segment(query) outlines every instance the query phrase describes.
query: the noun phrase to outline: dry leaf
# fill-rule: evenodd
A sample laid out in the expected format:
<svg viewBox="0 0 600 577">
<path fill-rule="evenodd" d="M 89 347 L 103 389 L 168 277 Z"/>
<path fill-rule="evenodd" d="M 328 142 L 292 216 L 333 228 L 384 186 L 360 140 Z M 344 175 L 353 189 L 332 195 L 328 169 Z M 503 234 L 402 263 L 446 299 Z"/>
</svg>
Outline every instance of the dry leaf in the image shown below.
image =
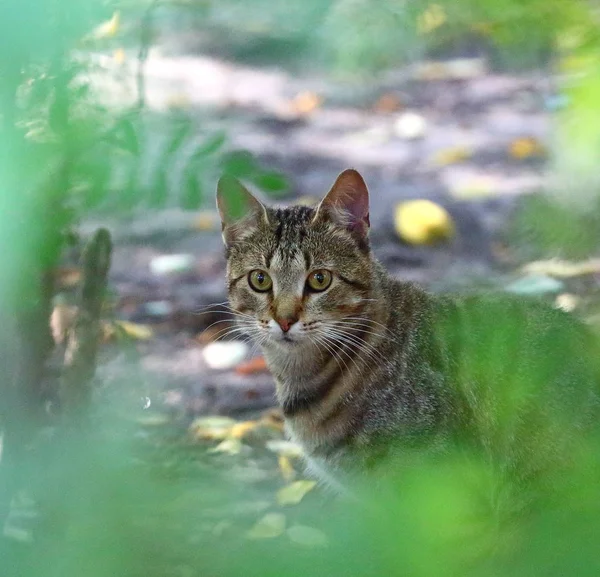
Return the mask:
<svg viewBox="0 0 600 577">
<path fill-rule="evenodd" d="M 278 491 L 276 496 L 277 502 L 280 506 L 291 505 L 295 505 L 301 502 L 301 501 L 316 485 L 316 481 L 304 480 L 298 480 L 284 487 Z"/>
<path fill-rule="evenodd" d="M 279 468 L 283 478 L 287 482 L 292 481 L 296 475 L 296 472 L 293 467 L 289 458 L 283 454 L 278 457 L 278 462 Z"/>
<path fill-rule="evenodd" d="M 246 421 L 244 422 L 237 423 L 229 430 L 229 437 L 236 439 L 241 439 L 256 428 L 260 424 L 256 421 Z"/>
<path fill-rule="evenodd" d="M 305 116 L 315 111 L 323 103 L 323 98 L 313 92 L 308 91 L 299 93 L 291 102 L 290 106 L 293 112 L 301 116 Z"/>
<path fill-rule="evenodd" d="M 326 534 L 316 528 L 300 525 L 294 525 L 285 532 L 291 541 L 299 545 L 313 548 L 320 547 L 326 547 L 328 544 L 328 538 Z"/>
<path fill-rule="evenodd" d="M 568 293 L 564 293 L 557 296 L 555 300 L 555 304 L 556 308 L 560 309 L 566 312 L 572 312 L 578 305 L 580 299 L 575 295 Z"/>
<path fill-rule="evenodd" d="M 509 153 L 511 157 L 518 159 L 524 159 L 543 154 L 543 146 L 536 139 L 529 137 L 516 139 L 509 145 Z"/>
<path fill-rule="evenodd" d="M 149 326 L 133 323 L 126 321 L 115 321 L 114 325 L 123 332 L 127 336 L 136 340 L 147 340 L 153 337 L 153 331 Z"/>
<path fill-rule="evenodd" d="M 268 368 L 266 362 L 265 356 L 258 356 L 240 364 L 234 371 L 239 374 L 246 375 L 255 374 L 263 372 L 268 372 Z"/>
<path fill-rule="evenodd" d="M 56 344 L 62 344 L 65 340 L 68 332 L 74 323 L 77 315 L 77 307 L 59 303 L 54 308 L 51 314 L 50 321 L 50 325 L 52 336 Z"/>
<path fill-rule="evenodd" d="M 428 200 L 416 200 L 400 203 L 396 206 L 394 222 L 397 234 L 407 243 L 417 245 L 431 244 L 437 241 L 448 239 L 454 235 L 454 224 L 449 214 L 443 207 Z"/>
<path fill-rule="evenodd" d="M 195 228 L 202 231 L 206 231 L 217 230 L 220 226 L 220 220 L 218 214 L 214 211 L 200 211 L 195 220 Z"/>
<path fill-rule="evenodd" d="M 248 539 L 266 539 L 279 537 L 285 532 L 286 522 L 285 514 L 277 513 L 268 513 L 262 518 L 245 534 Z"/>
<path fill-rule="evenodd" d="M 227 438 L 220 443 L 215 447 L 209 450 L 209 453 L 223 453 L 231 455 L 237 455 L 241 452 L 242 448 L 242 444 L 240 440 L 236 438 Z"/>
<path fill-rule="evenodd" d="M 222 440 L 227 438 L 232 428 L 237 422 L 229 417 L 213 416 L 209 417 L 201 417 L 194 420 L 190 426 L 190 431 L 194 436 L 195 438 L 205 440 Z"/>
<path fill-rule="evenodd" d="M 396 95 L 392 93 L 384 93 L 378 100 L 373 107 L 375 112 L 380 113 L 391 113 L 400 111 L 403 107 L 401 99 Z"/>
<path fill-rule="evenodd" d="M 126 60 L 126 55 L 125 51 L 121 48 L 114 50 L 113 57 L 114 59 L 117 64 L 123 64 Z"/>
<path fill-rule="evenodd" d="M 471 150 L 469 148 L 462 146 L 458 146 L 441 150 L 436 153 L 434 159 L 436 163 L 441 166 L 453 165 L 464 161 L 470 158 L 471 154 Z"/>
<path fill-rule="evenodd" d="M 446 14 L 444 8 L 438 4 L 432 4 L 417 18 L 417 29 L 420 34 L 427 34 L 442 26 L 447 20 Z"/>
<path fill-rule="evenodd" d="M 577 262 L 573 262 L 557 259 L 552 259 L 548 260 L 536 261 L 526 264 L 522 270 L 528 274 L 544 274 L 555 277 L 562 278 L 567 278 L 600 273 L 600 259 L 589 259 L 585 261 Z"/>
<path fill-rule="evenodd" d="M 290 441 L 284 440 L 271 440 L 266 443 L 266 448 L 271 451 L 280 455 L 283 455 L 290 458 L 297 458 L 302 457 L 303 453 L 302 447 L 298 444 Z"/>
<path fill-rule="evenodd" d="M 96 39 L 101 39 L 114 37 L 117 33 L 119 29 L 120 25 L 120 11 L 115 11 L 112 16 L 111 19 L 101 24 L 93 31 L 92 36 Z"/>
</svg>

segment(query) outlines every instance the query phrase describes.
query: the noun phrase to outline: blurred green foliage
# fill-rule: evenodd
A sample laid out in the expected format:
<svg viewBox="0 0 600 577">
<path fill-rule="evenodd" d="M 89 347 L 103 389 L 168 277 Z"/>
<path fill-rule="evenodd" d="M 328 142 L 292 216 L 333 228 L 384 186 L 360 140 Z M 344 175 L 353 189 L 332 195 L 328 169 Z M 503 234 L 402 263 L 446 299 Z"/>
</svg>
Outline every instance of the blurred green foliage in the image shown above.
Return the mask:
<svg viewBox="0 0 600 577">
<path fill-rule="evenodd" d="M 31 434 L 21 437 L 23 451 L 15 454 L 7 425 L 28 423 L 27 408 L 7 392 L 18 371 L 11 362 L 21 353 L 13 324 L 1 323 L 3 385 L 1 401 L 0 498 L 0 574 L 14 577 L 256 575 L 365 575 L 440 576 L 597 575 L 600 569 L 595 537 L 600 527 L 598 439 L 584 437 L 567 471 L 551 472 L 539 484 L 540 503 L 516 520 L 503 521 L 490 505 L 490 495 L 502 491 L 496 469 L 483 456 L 456 449 L 439 460 L 418 459 L 400 475 L 356 490 L 359 501 L 337 501 L 317 490 L 296 510 L 283 512 L 295 522 L 318 528 L 330 536 L 328 549 L 304 550 L 283 537 L 263 542 L 246 541 L 245 533 L 258 516 L 249 504 L 267 501 L 268 510 L 276 510 L 272 496 L 280 481 L 271 479 L 262 485 L 234 479 L 231 460 L 216 467 L 213 456 L 162 427 L 149 431 L 128 417 L 143 415 L 130 382 L 131 396 L 112 403 L 100 396 L 89 431 L 63 431 L 60 427 L 42 428 L 34 421 Z M 0 7 L 0 247 L 0 318 L 41 308 L 41 325 L 47 325 L 40 274 L 56 264 L 80 218 L 102 209 L 122 214 L 133 209 L 174 206 L 193 210 L 212 200 L 215 177 L 223 172 L 242 178 L 275 195 L 284 192 L 288 184 L 281 174 L 265 171 L 247 152 L 228 149 L 225 133 L 207 131 L 189 112 L 173 111 L 165 120 L 159 149 L 150 169 L 143 162 L 151 120 L 140 108 L 117 112 L 95 102 L 85 77 L 95 66 L 82 39 L 116 10 L 145 12 L 150 4 L 136 2 L 68 2 L 60 0 L 29 0 Z M 579 0 L 467 0 L 430 3 L 411 1 L 344 0 L 292 2 L 257 0 L 192 1 L 167 3 L 173 10 L 196 11 L 202 26 L 229 30 L 238 54 L 282 57 L 273 47 L 283 47 L 346 72 L 372 72 L 459 48 L 492 46 L 497 62 L 521 67 L 554 61 L 574 79 L 565 89 L 570 105 L 559 115 L 555 156 L 567 187 L 575 166 L 579 187 L 588 187 L 597 195 L 597 182 L 583 177 L 594 172 L 600 126 L 596 109 L 600 100 L 597 5 Z M 534 205 L 526 222 L 549 248 L 580 246 L 578 236 L 562 236 L 556 231 L 577 228 L 561 212 Z M 580 254 L 597 246 L 596 237 L 585 242 Z M 177 164 L 181 180 L 172 179 Z"/>
</svg>

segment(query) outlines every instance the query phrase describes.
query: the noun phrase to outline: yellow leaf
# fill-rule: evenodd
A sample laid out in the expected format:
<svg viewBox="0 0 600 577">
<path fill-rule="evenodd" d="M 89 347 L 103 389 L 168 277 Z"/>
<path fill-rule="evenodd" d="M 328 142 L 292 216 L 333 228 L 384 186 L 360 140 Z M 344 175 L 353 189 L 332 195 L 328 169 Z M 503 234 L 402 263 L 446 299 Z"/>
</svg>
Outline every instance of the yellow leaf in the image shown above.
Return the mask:
<svg viewBox="0 0 600 577">
<path fill-rule="evenodd" d="M 126 54 L 124 50 L 120 48 L 116 50 L 115 50 L 113 55 L 114 59 L 117 64 L 123 64 L 126 60 Z"/>
<path fill-rule="evenodd" d="M 466 147 L 462 146 L 458 146 L 441 150 L 436 153 L 434 158 L 436 163 L 441 166 L 445 166 L 460 163 L 470 158 L 472 152 Z"/>
<path fill-rule="evenodd" d="M 227 438 L 231 429 L 237 422 L 229 417 L 213 416 L 201 417 L 194 420 L 190 426 L 190 431 L 195 438 L 206 440 L 222 440 Z"/>
<path fill-rule="evenodd" d="M 396 206 L 394 222 L 397 234 L 407 243 L 417 245 L 424 245 L 429 244 L 452 237 L 454 233 L 454 224 L 448 212 L 442 207 L 428 200 L 416 200 L 401 203 Z"/>
<path fill-rule="evenodd" d="M 241 439 L 257 427 L 258 423 L 257 421 L 247 421 L 245 422 L 237 423 L 233 426 L 229 432 L 229 436 L 235 439 Z"/>
<path fill-rule="evenodd" d="M 268 513 L 262 518 L 245 534 L 248 539 L 264 539 L 275 538 L 285 533 L 286 521 L 285 515 L 278 513 Z"/>
<path fill-rule="evenodd" d="M 236 455 L 240 453 L 242 449 L 242 444 L 240 439 L 229 438 L 224 440 L 215 447 L 210 450 L 209 453 L 225 453 L 231 455 Z"/>
<path fill-rule="evenodd" d="M 534 261 L 524 266 L 522 270 L 528 274 L 544 274 L 559 278 L 565 278 L 595 274 L 600 273 L 600 259 L 590 259 L 580 262 L 573 262 L 557 259 L 549 259 L 551 260 Z"/>
<path fill-rule="evenodd" d="M 312 548 L 319 547 L 326 547 L 328 544 L 328 538 L 326 534 L 315 528 L 307 526 L 297 525 L 292 525 L 286 532 L 291 541 L 299 545 L 300 545 Z"/>
<path fill-rule="evenodd" d="M 417 26 L 419 33 L 424 34 L 430 33 L 443 25 L 446 21 L 446 15 L 443 7 L 438 4 L 432 4 L 418 17 Z"/>
<path fill-rule="evenodd" d="M 214 211 L 200 211 L 196 217 L 195 222 L 195 226 L 198 230 L 205 231 L 217 230 L 220 226 L 220 222 L 218 214 Z"/>
<path fill-rule="evenodd" d="M 316 481 L 304 480 L 298 480 L 284 487 L 277 492 L 277 501 L 280 506 L 289 505 L 295 505 L 301 502 L 305 495 L 311 491 L 316 485 Z"/>
<path fill-rule="evenodd" d="M 279 455 L 278 460 L 279 468 L 283 478 L 287 483 L 293 480 L 296 474 L 296 473 L 290 461 L 289 457 L 283 455 Z"/>
<path fill-rule="evenodd" d="M 543 152 L 543 146 L 534 138 L 526 137 L 528 138 L 520 138 L 515 140 L 510 144 L 509 151 L 510 156 L 517 159 L 525 159 L 534 156 L 540 156 Z"/>
<path fill-rule="evenodd" d="M 306 91 L 298 94 L 292 101 L 290 105 L 293 112 L 299 115 L 304 116 L 308 115 L 315 111 L 323 103 L 323 98 L 313 92 Z"/>
<path fill-rule="evenodd" d="M 298 444 L 290 441 L 284 440 L 271 440 L 266 443 L 266 448 L 271 451 L 280 455 L 285 456 L 289 458 L 297 458 L 302 457 L 303 453 L 302 447 Z"/>
<path fill-rule="evenodd" d="M 119 328 L 128 336 L 134 339 L 139 340 L 147 340 L 153 337 L 153 332 L 151 328 L 147 326 L 133 323 L 126 321 L 115 321 L 115 325 Z"/>
<path fill-rule="evenodd" d="M 97 39 L 101 39 L 114 37 L 117 33 L 119 29 L 120 25 L 120 11 L 115 11 L 112 16 L 111 19 L 101 24 L 93 31 L 92 36 Z"/>
</svg>

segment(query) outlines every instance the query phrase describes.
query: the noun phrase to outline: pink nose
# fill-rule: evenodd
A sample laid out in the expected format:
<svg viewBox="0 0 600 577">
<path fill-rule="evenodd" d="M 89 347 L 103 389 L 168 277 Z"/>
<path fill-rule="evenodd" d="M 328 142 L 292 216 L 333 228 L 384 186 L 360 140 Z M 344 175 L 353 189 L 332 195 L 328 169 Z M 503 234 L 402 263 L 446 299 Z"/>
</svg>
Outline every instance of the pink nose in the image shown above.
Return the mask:
<svg viewBox="0 0 600 577">
<path fill-rule="evenodd" d="M 281 319 L 276 319 L 276 321 L 279 325 L 284 333 L 288 332 L 290 328 L 297 320 L 298 319 L 292 318 L 279 318 Z"/>
</svg>

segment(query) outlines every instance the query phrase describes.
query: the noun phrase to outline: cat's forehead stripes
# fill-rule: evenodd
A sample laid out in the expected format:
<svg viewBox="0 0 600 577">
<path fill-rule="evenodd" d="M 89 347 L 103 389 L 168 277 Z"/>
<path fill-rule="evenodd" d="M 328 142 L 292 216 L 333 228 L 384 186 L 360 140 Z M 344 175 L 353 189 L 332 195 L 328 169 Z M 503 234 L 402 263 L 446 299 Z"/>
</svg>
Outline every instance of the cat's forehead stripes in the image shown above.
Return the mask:
<svg viewBox="0 0 600 577">
<path fill-rule="evenodd" d="M 275 227 L 275 239 L 276 243 L 275 248 L 270 254 L 266 255 L 266 267 L 270 269 L 273 265 L 271 261 L 277 257 L 282 265 L 290 264 L 297 259 L 298 250 L 302 245 L 305 238 L 308 232 L 308 228 L 315 214 L 315 209 L 305 206 L 295 206 L 290 208 L 278 209 L 270 209 L 268 212 L 269 220 Z M 302 257 L 306 260 L 305 256 Z"/>
</svg>

